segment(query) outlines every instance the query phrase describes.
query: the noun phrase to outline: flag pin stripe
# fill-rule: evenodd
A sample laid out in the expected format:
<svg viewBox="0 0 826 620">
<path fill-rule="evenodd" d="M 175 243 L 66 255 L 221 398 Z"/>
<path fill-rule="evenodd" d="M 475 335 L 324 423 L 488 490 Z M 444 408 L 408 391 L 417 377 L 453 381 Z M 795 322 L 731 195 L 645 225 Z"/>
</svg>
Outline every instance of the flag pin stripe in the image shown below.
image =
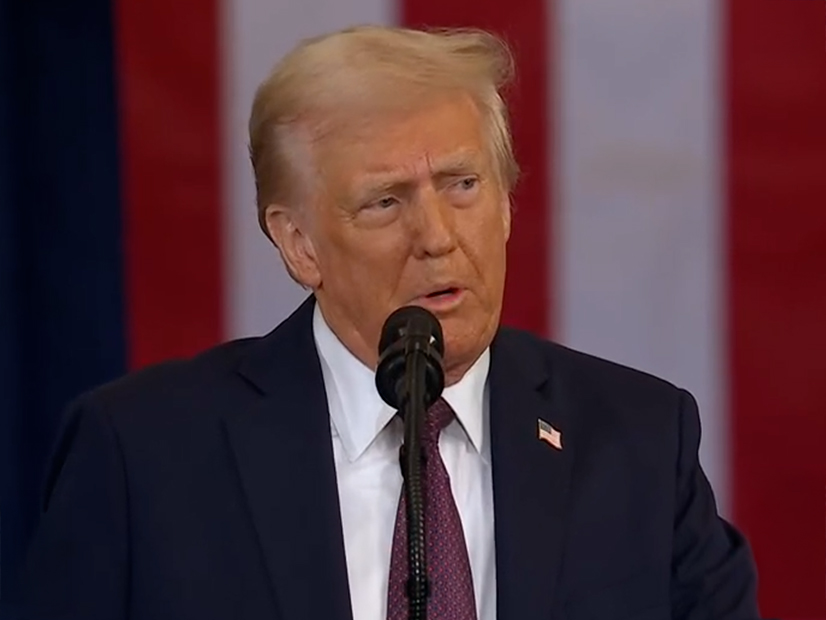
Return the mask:
<svg viewBox="0 0 826 620">
<path fill-rule="evenodd" d="M 538 438 L 558 450 L 562 450 L 562 437 L 561 432 L 548 423 L 541 419 L 538 419 Z"/>
</svg>

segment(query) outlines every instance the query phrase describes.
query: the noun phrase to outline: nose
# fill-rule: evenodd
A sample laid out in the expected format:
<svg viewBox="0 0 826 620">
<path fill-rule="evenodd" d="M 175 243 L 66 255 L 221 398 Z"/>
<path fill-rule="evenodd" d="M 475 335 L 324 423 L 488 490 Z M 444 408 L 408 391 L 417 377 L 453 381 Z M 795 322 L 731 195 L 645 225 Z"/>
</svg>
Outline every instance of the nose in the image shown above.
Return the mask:
<svg viewBox="0 0 826 620">
<path fill-rule="evenodd" d="M 457 242 L 455 223 L 451 206 L 434 188 L 429 188 L 421 193 L 417 206 L 414 210 L 415 214 L 413 223 L 416 234 L 416 258 L 438 257 L 449 253 L 455 249 Z"/>
</svg>

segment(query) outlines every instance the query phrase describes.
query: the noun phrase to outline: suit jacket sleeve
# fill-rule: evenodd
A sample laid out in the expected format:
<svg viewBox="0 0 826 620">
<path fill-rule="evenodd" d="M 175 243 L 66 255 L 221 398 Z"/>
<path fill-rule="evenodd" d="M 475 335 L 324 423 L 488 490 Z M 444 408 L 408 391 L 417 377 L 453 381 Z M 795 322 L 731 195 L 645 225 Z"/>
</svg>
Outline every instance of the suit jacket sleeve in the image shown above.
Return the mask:
<svg viewBox="0 0 826 620">
<path fill-rule="evenodd" d="M 747 542 L 740 533 L 718 515 L 712 490 L 699 462 L 700 423 L 696 401 L 689 393 L 682 391 L 680 410 L 680 444 L 677 468 L 677 490 L 672 575 L 672 611 L 674 620 L 752 620 L 759 617 L 756 600 L 756 571 Z"/>
<path fill-rule="evenodd" d="M 22 600 L 17 614 L 18 618 L 104 620 L 117 620 L 126 616 L 128 557 L 127 493 L 123 459 L 113 425 L 105 416 L 78 405 L 71 410 L 49 469 L 40 524 L 31 546 L 24 574 Z"/>
</svg>

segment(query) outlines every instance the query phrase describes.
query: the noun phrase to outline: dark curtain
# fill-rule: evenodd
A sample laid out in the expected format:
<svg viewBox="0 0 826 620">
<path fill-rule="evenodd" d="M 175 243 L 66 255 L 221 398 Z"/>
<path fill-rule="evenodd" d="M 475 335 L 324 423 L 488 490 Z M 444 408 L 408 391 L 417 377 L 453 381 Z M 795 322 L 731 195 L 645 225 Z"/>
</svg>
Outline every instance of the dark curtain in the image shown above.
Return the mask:
<svg viewBox="0 0 826 620">
<path fill-rule="evenodd" d="M 117 132 L 113 44 L 113 8 L 108 0 L 0 0 L 0 570 L 0 599 L 13 599 L 19 568 L 37 520 L 44 471 L 62 416 L 69 401 L 81 392 L 124 372 L 121 220 L 119 198 Z"/>
</svg>

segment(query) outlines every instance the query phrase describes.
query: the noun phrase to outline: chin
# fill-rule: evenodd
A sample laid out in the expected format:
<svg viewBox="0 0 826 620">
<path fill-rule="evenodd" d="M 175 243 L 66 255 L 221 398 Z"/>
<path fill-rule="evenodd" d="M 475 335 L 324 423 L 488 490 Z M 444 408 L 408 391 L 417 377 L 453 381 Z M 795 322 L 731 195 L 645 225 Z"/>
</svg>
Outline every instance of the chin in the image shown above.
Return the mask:
<svg viewBox="0 0 826 620">
<path fill-rule="evenodd" d="M 453 334 L 447 326 L 443 326 L 445 333 L 445 347 L 444 366 L 447 377 L 458 373 L 460 377 L 453 377 L 454 381 L 461 377 L 475 362 L 485 349 L 488 343 L 480 337 L 472 337 L 467 334 Z"/>
</svg>

